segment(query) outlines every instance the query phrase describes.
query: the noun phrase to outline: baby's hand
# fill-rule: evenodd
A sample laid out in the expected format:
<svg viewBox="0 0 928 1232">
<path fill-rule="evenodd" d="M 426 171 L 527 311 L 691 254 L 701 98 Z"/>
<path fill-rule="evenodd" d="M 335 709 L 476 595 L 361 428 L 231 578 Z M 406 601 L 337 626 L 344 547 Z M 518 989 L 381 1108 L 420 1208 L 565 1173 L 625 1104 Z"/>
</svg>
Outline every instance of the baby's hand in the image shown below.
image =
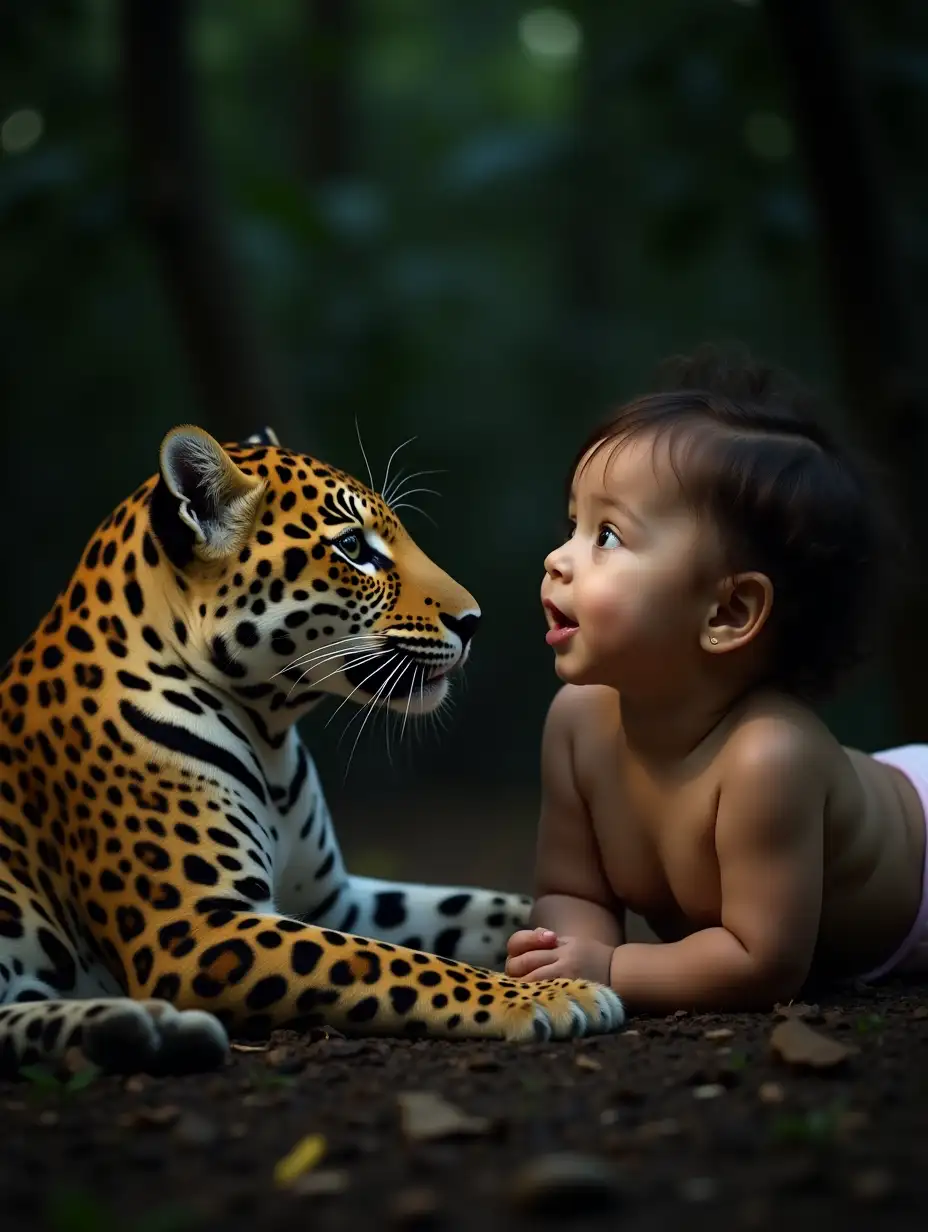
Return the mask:
<svg viewBox="0 0 928 1232">
<path fill-rule="evenodd" d="M 556 957 L 557 935 L 552 930 L 540 928 L 520 930 L 511 935 L 507 944 L 508 956 L 505 969 L 506 974 L 522 979 L 529 973 L 546 964 L 554 961 Z"/>
<path fill-rule="evenodd" d="M 514 955 L 512 946 L 517 939 L 527 939 L 521 945 L 538 946 L 539 940 L 532 931 L 523 931 L 510 937 L 506 973 L 517 979 L 584 979 L 609 985 L 614 947 L 594 939 L 563 936 L 556 937 L 552 948 L 547 934 L 541 944 L 551 948 L 522 950 Z"/>
</svg>

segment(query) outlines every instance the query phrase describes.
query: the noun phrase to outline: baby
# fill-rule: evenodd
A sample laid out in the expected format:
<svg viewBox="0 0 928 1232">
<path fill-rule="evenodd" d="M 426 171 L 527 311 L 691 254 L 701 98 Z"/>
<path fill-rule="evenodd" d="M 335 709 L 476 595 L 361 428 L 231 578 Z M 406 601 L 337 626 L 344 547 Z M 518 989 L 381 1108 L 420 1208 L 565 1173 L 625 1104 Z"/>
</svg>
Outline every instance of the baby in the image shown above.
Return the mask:
<svg viewBox="0 0 928 1232">
<path fill-rule="evenodd" d="M 517 978 L 583 977 L 612 985 L 630 1012 L 763 1008 L 795 996 L 810 974 L 868 978 L 928 968 L 928 902 L 925 876 L 928 745 L 912 745 L 869 756 L 841 746 L 810 708 L 861 655 L 886 578 L 891 526 L 852 460 L 804 411 L 806 399 L 767 368 L 725 369 L 705 353 L 681 364 L 674 388 L 634 400 L 593 434 L 572 468 L 568 539 L 547 556 L 541 594 L 561 688 L 549 708 L 542 744 L 542 793 L 532 925 L 510 937 L 506 972 Z M 663 944 L 628 943 L 624 931 L 626 909 L 642 915 Z"/>
</svg>

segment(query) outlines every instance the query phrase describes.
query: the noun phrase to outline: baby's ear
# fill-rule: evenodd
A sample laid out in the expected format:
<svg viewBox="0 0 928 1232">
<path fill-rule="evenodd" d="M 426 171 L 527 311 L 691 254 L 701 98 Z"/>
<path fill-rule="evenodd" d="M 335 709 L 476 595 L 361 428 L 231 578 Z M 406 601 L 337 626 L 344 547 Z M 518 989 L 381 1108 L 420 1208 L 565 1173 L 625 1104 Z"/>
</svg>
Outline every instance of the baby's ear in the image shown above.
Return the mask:
<svg viewBox="0 0 928 1232">
<path fill-rule="evenodd" d="M 244 473 L 215 439 L 202 429 L 191 425 L 184 425 L 169 432 L 162 443 L 160 454 L 161 477 L 167 489 L 176 500 L 175 516 L 192 535 L 191 553 L 203 560 L 217 560 L 238 553 L 251 536 L 258 507 L 265 488 L 265 480 Z"/>
<path fill-rule="evenodd" d="M 726 579 L 721 588 L 719 598 L 713 605 L 699 638 L 703 649 L 715 653 L 723 653 L 747 644 L 756 638 L 769 620 L 773 602 L 773 587 L 769 577 L 759 572 L 745 572 Z"/>
</svg>

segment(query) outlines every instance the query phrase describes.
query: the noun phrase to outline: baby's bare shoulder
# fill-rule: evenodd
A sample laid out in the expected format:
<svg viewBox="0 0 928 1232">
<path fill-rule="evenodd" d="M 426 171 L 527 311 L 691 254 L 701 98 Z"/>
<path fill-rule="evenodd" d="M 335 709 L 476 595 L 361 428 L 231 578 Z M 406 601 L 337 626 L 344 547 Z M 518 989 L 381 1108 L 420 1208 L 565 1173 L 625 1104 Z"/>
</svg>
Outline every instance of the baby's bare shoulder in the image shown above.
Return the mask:
<svg viewBox="0 0 928 1232">
<path fill-rule="evenodd" d="M 559 689 L 551 703 L 548 714 L 557 723 L 572 727 L 594 720 L 601 720 L 604 714 L 620 715 L 618 691 L 607 686 L 595 685 L 579 685 L 565 684 Z"/>
<path fill-rule="evenodd" d="M 813 711 L 794 699 L 775 694 L 763 694 L 750 700 L 733 722 L 720 761 L 725 772 L 738 776 L 754 773 L 762 774 L 817 771 L 822 772 L 831 768 L 842 750 L 832 733 Z"/>
</svg>

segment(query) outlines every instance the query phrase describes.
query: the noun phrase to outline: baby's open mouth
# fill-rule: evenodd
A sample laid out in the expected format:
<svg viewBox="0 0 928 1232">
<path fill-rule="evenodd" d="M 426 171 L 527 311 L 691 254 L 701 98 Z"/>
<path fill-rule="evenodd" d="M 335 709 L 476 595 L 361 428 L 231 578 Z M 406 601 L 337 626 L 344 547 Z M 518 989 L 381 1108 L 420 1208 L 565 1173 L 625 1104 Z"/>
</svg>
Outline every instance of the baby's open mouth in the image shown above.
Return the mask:
<svg viewBox="0 0 928 1232">
<path fill-rule="evenodd" d="M 578 627 L 577 622 L 563 612 L 554 604 L 548 601 L 545 605 L 553 621 L 553 628 L 560 629 L 574 628 Z"/>
<path fill-rule="evenodd" d="M 571 618 L 554 604 L 546 600 L 544 605 L 549 621 L 549 626 L 546 636 L 546 643 L 551 646 L 558 646 L 566 642 L 577 632 L 579 627 L 576 621 Z"/>
</svg>

